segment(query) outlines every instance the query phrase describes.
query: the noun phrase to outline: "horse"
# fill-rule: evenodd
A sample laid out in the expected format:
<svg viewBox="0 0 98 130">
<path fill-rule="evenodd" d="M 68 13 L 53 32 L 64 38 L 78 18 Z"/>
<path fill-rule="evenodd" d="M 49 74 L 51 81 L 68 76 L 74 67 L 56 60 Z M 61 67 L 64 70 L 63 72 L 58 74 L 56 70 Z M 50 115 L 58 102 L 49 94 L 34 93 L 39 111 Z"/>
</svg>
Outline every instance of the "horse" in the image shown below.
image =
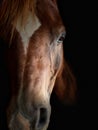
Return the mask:
<svg viewBox="0 0 98 130">
<path fill-rule="evenodd" d="M 51 108 L 50 101 L 52 92 L 55 92 L 60 101 L 64 103 L 73 103 L 75 98 L 76 88 L 76 81 L 74 76 L 64 57 L 63 41 L 65 40 L 66 30 L 59 12 L 57 0 L 2 0 L 0 3 L 0 38 L 3 39 L 7 46 L 6 57 L 6 61 L 8 69 L 10 80 L 11 94 L 11 98 L 7 110 L 7 114 L 8 126 L 9 130 L 47 130 L 50 120 L 51 112 Z"/>
</svg>

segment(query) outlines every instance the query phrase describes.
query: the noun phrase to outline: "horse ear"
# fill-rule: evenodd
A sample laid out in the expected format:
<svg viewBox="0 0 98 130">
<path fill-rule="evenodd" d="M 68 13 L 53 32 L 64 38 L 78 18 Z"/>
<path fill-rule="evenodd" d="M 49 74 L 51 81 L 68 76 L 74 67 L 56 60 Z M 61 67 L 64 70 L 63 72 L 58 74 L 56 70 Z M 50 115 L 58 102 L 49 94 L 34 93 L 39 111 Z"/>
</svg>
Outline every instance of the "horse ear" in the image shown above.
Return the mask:
<svg viewBox="0 0 98 130">
<path fill-rule="evenodd" d="M 70 105 L 75 103 L 76 99 L 76 83 L 75 78 L 72 73 L 67 63 L 64 61 L 63 67 L 61 71 L 58 75 L 56 79 L 55 86 L 54 85 L 54 90 L 59 99 L 64 103 Z"/>
</svg>

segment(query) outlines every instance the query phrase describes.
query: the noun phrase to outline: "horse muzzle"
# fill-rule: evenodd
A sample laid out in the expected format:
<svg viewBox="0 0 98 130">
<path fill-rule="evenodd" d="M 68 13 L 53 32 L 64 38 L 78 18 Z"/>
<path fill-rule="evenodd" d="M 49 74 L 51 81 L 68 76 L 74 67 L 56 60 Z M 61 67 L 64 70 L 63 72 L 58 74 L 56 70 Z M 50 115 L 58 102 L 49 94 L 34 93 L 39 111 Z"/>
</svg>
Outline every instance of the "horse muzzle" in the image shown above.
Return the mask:
<svg viewBox="0 0 98 130">
<path fill-rule="evenodd" d="M 34 108 L 33 106 L 32 113 L 31 115 L 27 113 L 25 113 L 21 111 L 16 112 L 12 115 L 9 125 L 9 129 L 12 130 L 46 130 L 49 124 L 51 109 L 50 104 L 48 107 L 44 106 L 39 107 L 41 106 L 39 106 L 37 109 L 36 107 Z"/>
</svg>

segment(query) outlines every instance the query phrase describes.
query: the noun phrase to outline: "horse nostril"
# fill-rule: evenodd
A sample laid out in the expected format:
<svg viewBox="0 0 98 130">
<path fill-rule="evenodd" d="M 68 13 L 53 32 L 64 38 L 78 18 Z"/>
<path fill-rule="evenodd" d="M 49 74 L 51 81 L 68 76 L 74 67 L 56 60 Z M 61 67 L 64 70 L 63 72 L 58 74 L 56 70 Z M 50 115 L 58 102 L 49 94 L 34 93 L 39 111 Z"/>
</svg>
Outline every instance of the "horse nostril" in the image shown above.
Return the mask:
<svg viewBox="0 0 98 130">
<path fill-rule="evenodd" d="M 40 108 L 39 111 L 39 118 L 37 123 L 37 127 L 39 128 L 43 128 L 41 127 L 45 126 L 46 122 L 47 124 L 48 118 L 48 112 L 46 108 Z"/>
<path fill-rule="evenodd" d="M 39 124 L 42 124 L 46 122 L 47 118 L 47 109 L 43 108 L 41 108 L 40 111 L 40 115 Z"/>
</svg>

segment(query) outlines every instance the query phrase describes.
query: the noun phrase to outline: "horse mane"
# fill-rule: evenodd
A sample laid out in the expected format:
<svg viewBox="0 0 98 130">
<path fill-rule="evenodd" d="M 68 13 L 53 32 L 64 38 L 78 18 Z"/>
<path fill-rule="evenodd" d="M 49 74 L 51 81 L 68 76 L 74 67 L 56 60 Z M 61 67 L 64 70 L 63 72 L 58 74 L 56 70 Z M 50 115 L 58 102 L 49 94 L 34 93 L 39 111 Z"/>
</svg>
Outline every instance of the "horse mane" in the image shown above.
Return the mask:
<svg viewBox="0 0 98 130">
<path fill-rule="evenodd" d="M 9 37 L 5 35 L 8 35 L 6 34 L 10 32 L 11 34 L 10 38 L 11 37 L 13 37 L 13 32 L 14 34 L 15 27 L 17 23 L 17 21 L 21 16 L 21 24 L 22 26 L 25 25 L 26 20 L 29 12 L 30 11 L 31 11 L 33 16 L 35 9 L 35 4 L 36 6 L 35 2 L 37 1 L 33 0 L 2 0 L 1 4 L 0 5 L 0 37 Z"/>
</svg>

